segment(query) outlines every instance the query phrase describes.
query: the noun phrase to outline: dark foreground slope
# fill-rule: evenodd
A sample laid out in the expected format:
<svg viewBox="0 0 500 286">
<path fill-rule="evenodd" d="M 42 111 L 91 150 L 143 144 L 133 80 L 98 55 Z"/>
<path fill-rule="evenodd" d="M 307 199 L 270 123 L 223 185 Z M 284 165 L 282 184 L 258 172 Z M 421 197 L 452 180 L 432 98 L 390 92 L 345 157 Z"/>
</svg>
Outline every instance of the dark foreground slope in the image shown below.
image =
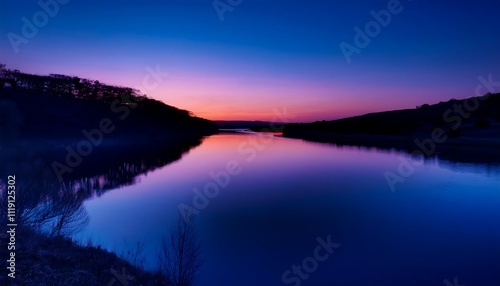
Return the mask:
<svg viewBox="0 0 500 286">
<path fill-rule="evenodd" d="M 16 270 L 15 279 L 4 275 L 0 275 L 0 285 L 102 285 L 170 285 L 158 272 L 154 273 L 144 271 L 138 267 L 99 247 L 77 245 L 73 242 L 61 236 L 50 238 L 26 229 L 18 229 L 17 235 L 16 264 Z M 1 248 L 0 253 L 2 258 L 8 257 L 6 246 Z M 7 238 L 0 237 L 1 246 L 7 245 Z"/>
<path fill-rule="evenodd" d="M 303 124 L 288 124 L 284 131 L 283 136 L 293 138 L 300 138 L 313 141 L 326 142 L 349 145 L 360 145 L 391 148 L 396 147 L 408 149 L 425 149 L 422 151 L 432 151 L 433 143 L 436 147 L 457 146 L 474 148 L 479 147 L 500 148 L 500 94 L 488 94 L 484 96 L 460 100 L 453 99 L 447 102 L 441 102 L 437 104 L 420 106 L 415 109 L 409 109 L 375 113 L 332 121 L 321 121 Z"/>
</svg>

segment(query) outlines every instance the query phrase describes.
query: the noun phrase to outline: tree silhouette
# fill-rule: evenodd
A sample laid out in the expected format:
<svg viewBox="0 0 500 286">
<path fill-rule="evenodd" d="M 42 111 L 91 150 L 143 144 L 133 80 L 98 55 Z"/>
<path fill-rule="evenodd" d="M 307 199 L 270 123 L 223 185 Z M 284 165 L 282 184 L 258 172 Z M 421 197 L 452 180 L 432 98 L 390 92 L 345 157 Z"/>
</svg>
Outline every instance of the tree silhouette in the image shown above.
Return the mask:
<svg viewBox="0 0 500 286">
<path fill-rule="evenodd" d="M 171 231 L 169 239 L 164 238 L 162 239 L 161 248 L 158 257 L 160 271 L 166 276 L 167 283 L 177 286 L 189 286 L 193 285 L 196 276 L 201 266 L 201 261 L 199 252 L 200 246 L 194 227 L 193 223 L 186 222 L 180 215 Z"/>
</svg>

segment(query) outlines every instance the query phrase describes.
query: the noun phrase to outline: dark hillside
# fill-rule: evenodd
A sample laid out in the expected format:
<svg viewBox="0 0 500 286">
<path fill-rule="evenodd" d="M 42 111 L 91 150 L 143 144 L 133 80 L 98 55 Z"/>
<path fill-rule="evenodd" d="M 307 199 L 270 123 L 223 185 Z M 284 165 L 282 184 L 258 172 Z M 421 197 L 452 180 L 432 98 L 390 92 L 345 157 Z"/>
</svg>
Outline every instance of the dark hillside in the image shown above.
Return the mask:
<svg viewBox="0 0 500 286">
<path fill-rule="evenodd" d="M 215 133 L 217 129 L 216 123 L 200 118 L 191 116 L 188 111 L 179 109 L 147 97 L 136 90 L 129 88 L 105 85 L 95 81 L 59 75 L 42 76 L 26 74 L 16 71 L 2 69 L 0 84 L 0 140 L 15 139 L 27 140 L 46 139 L 82 139 L 82 129 L 89 131 L 98 128 L 102 119 L 109 119 L 116 128 L 107 134 L 105 139 L 129 137 L 136 139 L 142 139 L 151 140 L 159 138 L 185 136 L 199 137 Z"/>
<path fill-rule="evenodd" d="M 447 102 L 441 102 L 437 104 L 420 106 L 415 109 L 411 109 L 374 113 L 332 121 L 321 121 L 303 124 L 287 124 L 283 136 L 301 138 L 308 138 L 321 137 L 349 135 L 368 135 L 422 137 L 429 137 L 432 131 L 437 128 L 443 129 L 450 138 L 464 138 L 468 137 L 479 138 L 500 138 L 500 94 L 489 94 L 485 96 L 461 100 L 453 99 Z M 477 108 L 472 108 L 475 102 L 479 103 Z"/>
</svg>

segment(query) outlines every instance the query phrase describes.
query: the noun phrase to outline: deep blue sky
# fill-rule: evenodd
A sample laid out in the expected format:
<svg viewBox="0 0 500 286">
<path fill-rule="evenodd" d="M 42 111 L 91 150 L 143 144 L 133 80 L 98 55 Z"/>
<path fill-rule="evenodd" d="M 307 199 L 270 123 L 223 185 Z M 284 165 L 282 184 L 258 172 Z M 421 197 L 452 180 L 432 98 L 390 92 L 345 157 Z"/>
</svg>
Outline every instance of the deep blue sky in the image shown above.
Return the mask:
<svg viewBox="0 0 500 286">
<path fill-rule="evenodd" d="M 230 12 L 225 13 L 221 22 L 211 0 L 150 1 L 91 1 L 73 0 L 59 7 L 59 12 L 47 22 L 27 44 L 20 44 L 16 54 L 8 38 L 9 31 L 22 37 L 22 16 L 32 20 L 35 13 L 42 8 L 34 1 L 0 1 L 0 21 L 1 29 L 0 60 L 9 67 L 40 74 L 61 73 L 96 79 L 108 83 L 138 87 L 147 73 L 146 66 L 157 67 L 171 75 L 153 89 L 144 91 L 150 96 L 211 119 L 272 119 L 274 107 L 281 110 L 285 107 L 300 121 L 329 119 L 375 111 L 407 107 L 474 95 L 478 76 L 491 74 L 500 80 L 500 20 L 500 1 L 439 1 L 401 0 L 402 12 L 392 16 L 391 22 L 358 54 L 353 54 L 351 63 L 347 62 L 339 46 L 341 42 L 353 43 L 355 25 L 362 28 L 373 19 L 369 11 L 385 9 L 390 1 L 340 1 L 244 0 Z"/>
</svg>

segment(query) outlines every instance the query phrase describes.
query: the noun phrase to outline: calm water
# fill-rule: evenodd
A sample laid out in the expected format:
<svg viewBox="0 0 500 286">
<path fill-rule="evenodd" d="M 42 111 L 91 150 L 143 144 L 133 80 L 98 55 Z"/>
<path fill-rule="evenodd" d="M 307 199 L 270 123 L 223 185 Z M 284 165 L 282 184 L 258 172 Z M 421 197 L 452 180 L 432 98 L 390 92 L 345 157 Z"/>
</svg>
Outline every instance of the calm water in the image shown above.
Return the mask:
<svg viewBox="0 0 500 286">
<path fill-rule="evenodd" d="M 139 177 L 137 184 L 110 191 L 101 196 L 84 202 L 90 217 L 90 224 L 79 237 L 87 237 L 113 251 L 121 252 L 125 244 L 132 245 L 137 241 L 146 241 L 146 267 L 155 268 L 155 252 L 158 248 L 161 236 L 167 234 L 181 203 L 193 206 L 194 188 L 201 190 L 214 179 L 208 174 L 226 170 L 228 165 L 239 174 L 230 176 L 230 181 L 195 217 L 197 229 L 202 243 L 203 270 L 198 280 L 200 285 L 453 285 L 455 276 L 460 285 L 500 285 L 500 168 L 494 166 L 450 163 L 433 159 L 423 163 L 402 153 L 314 143 L 291 139 L 234 133 L 211 136 L 178 161 Z M 402 157 L 416 164 L 413 173 L 391 191 L 384 176 L 385 171 L 397 172 Z M 322 248 L 317 253 L 323 261 L 311 261 L 320 239 L 327 241 L 329 236 L 332 243 L 338 243 L 330 255 Z M 309 273 L 302 269 L 303 280 L 296 274 L 284 272 L 304 262 Z"/>
</svg>

